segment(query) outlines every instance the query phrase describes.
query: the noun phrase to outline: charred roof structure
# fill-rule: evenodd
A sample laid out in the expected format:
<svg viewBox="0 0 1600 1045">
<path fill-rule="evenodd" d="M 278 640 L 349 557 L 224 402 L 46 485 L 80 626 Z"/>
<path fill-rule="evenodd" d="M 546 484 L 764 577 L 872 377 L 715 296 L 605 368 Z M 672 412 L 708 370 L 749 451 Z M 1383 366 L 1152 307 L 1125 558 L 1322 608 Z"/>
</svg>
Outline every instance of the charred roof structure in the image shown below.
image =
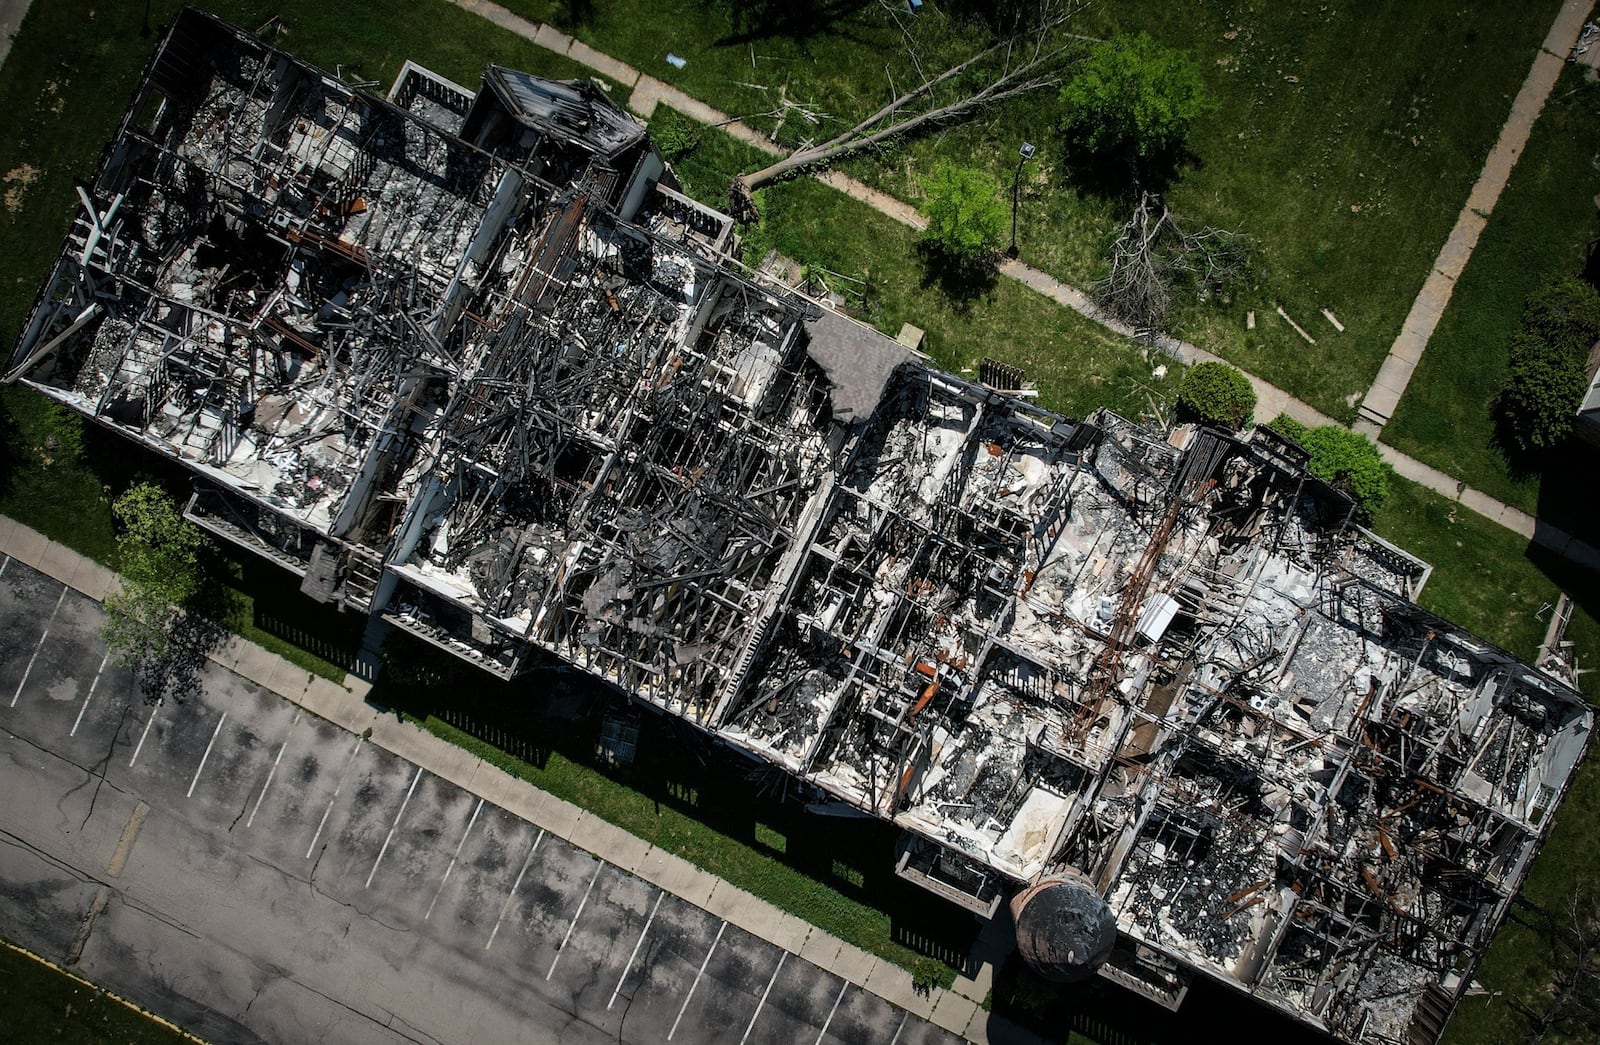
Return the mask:
<svg viewBox="0 0 1600 1045">
<path fill-rule="evenodd" d="M 1351 502 L 1306 474 L 1300 448 L 1262 429 L 1246 442 L 1211 431 L 1153 432 L 1107 412 L 1080 424 L 942 371 L 864 326 L 745 277 L 729 256 L 731 221 L 681 196 L 641 126 L 590 84 L 552 82 L 492 66 L 475 93 L 409 64 L 386 100 L 367 95 L 211 17 L 186 9 L 161 41 L 12 357 L 9 375 L 189 468 L 198 479 L 187 513 L 204 528 L 295 571 L 311 595 L 374 615 L 505 678 L 551 654 L 905 832 L 899 873 L 986 917 L 1010 896 L 1024 956 L 1049 976 L 1101 975 L 1174 1005 L 1194 973 L 1208 975 L 1349 1043 L 1434 1042 L 1527 872 L 1590 737 L 1593 716 L 1576 690 L 1417 607 L 1427 567 L 1354 524 Z"/>
</svg>

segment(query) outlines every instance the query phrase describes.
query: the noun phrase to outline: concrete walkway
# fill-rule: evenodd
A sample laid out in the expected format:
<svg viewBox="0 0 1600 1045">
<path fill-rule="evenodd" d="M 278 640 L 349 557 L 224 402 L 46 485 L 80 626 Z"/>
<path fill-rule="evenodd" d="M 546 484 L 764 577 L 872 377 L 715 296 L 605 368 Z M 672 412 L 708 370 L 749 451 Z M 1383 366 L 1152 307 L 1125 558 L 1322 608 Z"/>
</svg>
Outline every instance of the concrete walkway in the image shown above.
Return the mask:
<svg viewBox="0 0 1600 1045">
<path fill-rule="evenodd" d="M 708 125 L 715 126 L 772 156 L 786 151 L 754 128 L 554 29 L 522 18 L 491 0 L 452 0 L 457 6 L 482 16 L 500 27 L 587 66 L 595 72 L 633 89 L 627 104 L 645 119 L 662 103 Z M 1381 443 L 1384 456 L 1400 475 L 1424 485 L 1524 537 L 1589 568 L 1600 570 L 1600 550 L 1522 511 L 1468 487 L 1443 472 Z M 1186 364 L 1226 360 L 1191 343 L 1164 334 L 1142 339 L 1134 329 L 1103 313 L 1085 292 L 1012 258 L 1001 263 L 999 272 L 1122 336 L 1147 343 Z M 909 227 L 923 230 L 925 221 L 912 205 L 835 170 L 814 174 L 817 179 Z M 1269 419 L 1282 412 L 1310 426 L 1338 424 L 1333 418 L 1250 373 L 1243 372 L 1257 394 L 1256 416 Z M 1570 30 L 1574 42 L 1593 0 L 1568 0 L 1546 42 L 1547 48 Z M 1494 195 L 1495 200 L 1527 138 L 1527 127 L 1508 155 Z M 1462 215 L 1484 201 L 1482 176 Z M 1526 82 L 1512 113 L 1526 108 L 1522 97 L 1530 91 Z M 1550 89 L 1547 84 L 1537 101 L 1540 108 Z M 1468 254 L 1481 228 L 1480 223 L 1466 249 Z M 1434 313 L 1428 333 L 1439 317 Z M 1571 43 L 1559 53 L 1564 59 Z M 1535 73 L 1545 67 L 1536 62 Z"/>
<path fill-rule="evenodd" d="M 1512 105 L 1511 111 L 1451 232 L 1376 377 L 1360 405 L 1354 429 L 1377 439 L 1392 416 L 1451 298 L 1454 289 L 1529 138 L 1532 129 L 1558 79 L 1566 59 L 1575 47 L 1594 0 L 1565 0 Z"/>
<path fill-rule="evenodd" d="M 231 636 L 209 659 L 354 734 L 368 734 L 372 743 L 645 880 L 896 1005 L 976 1043 L 1000 1041 L 1031 1045 L 1039 1039 L 1021 1028 L 982 1009 L 981 1003 L 992 982 L 995 965 L 1010 953 L 1010 947 L 981 946 L 975 951 L 987 960 L 948 990 L 935 988 L 924 996 L 913 989 L 909 971 L 844 941 L 554 795 L 549 794 L 411 723 L 366 702 L 371 684 L 351 674 L 337 685 L 237 636 Z M 113 571 L 11 519 L 0 515 L 0 552 L 40 571 L 95 600 L 102 602 L 118 581 Z"/>
<path fill-rule="evenodd" d="M 22 21 L 31 6 L 32 0 L 0 0 L 0 68 L 4 65 Z"/>
</svg>

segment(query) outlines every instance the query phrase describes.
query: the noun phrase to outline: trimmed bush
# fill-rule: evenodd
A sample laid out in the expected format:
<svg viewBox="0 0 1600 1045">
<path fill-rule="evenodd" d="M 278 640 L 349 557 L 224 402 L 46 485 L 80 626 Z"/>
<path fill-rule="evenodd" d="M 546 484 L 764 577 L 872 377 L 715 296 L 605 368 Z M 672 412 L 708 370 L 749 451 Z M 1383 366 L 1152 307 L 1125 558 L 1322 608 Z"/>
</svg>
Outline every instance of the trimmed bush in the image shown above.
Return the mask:
<svg viewBox="0 0 1600 1045">
<path fill-rule="evenodd" d="M 1213 361 L 1201 363 L 1192 367 L 1185 373 L 1178 392 L 1177 403 L 1180 415 L 1185 419 L 1232 431 L 1236 431 L 1249 425 L 1257 398 L 1247 378 L 1237 369 L 1227 364 Z"/>
<path fill-rule="evenodd" d="M 1357 503 L 1358 517 L 1368 523 L 1387 498 L 1394 469 L 1382 457 L 1378 446 L 1368 437 L 1337 425 L 1329 425 L 1312 428 L 1281 413 L 1267 426 L 1295 441 L 1311 455 L 1306 472 L 1351 497 Z"/>
</svg>

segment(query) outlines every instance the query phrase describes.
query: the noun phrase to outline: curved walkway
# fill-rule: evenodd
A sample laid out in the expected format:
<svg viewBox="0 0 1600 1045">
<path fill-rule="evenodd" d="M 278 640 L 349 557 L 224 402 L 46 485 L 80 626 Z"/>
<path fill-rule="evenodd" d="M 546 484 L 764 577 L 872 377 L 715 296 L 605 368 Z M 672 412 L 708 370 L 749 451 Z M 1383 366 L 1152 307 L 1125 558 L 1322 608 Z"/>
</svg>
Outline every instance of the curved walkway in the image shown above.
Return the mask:
<svg viewBox="0 0 1600 1045">
<path fill-rule="evenodd" d="M 662 103 L 702 123 L 722 128 L 736 138 L 773 156 L 787 151 L 754 128 L 547 25 L 535 23 L 490 0 L 450 0 L 506 30 L 579 63 L 630 89 L 629 108 L 648 119 Z M 1443 472 L 1381 443 L 1385 457 L 1401 476 L 1421 484 L 1504 527 L 1583 566 L 1600 571 L 1600 550 L 1533 516 L 1471 488 Z M 1143 341 L 1187 364 L 1224 359 L 1193 344 L 1164 334 L 1142 339 L 1131 327 L 1103 314 L 1085 292 L 1017 260 L 1005 260 L 999 271 L 1122 336 Z M 1503 133 L 1462 215 L 1485 203 L 1480 193 L 1493 183 L 1495 200 L 1526 140 L 1527 132 L 1549 92 L 1549 84 L 1538 93 L 1550 55 L 1543 50 L 1533 69 L 1513 108 L 1512 122 L 1527 117 L 1520 135 Z M 814 175 L 821 181 L 913 229 L 926 226 L 913 206 L 835 170 Z M 1245 373 L 1257 393 L 1259 415 L 1271 417 L 1283 412 L 1311 426 L 1340 422 L 1254 375 Z M 1546 50 L 1570 33 L 1573 43 L 1594 0 L 1567 0 L 1545 43 Z M 1445 253 L 1461 245 L 1453 233 Z M 1554 59 L 1556 72 L 1570 45 Z M 1473 230 L 1467 254 L 1475 244 L 1478 230 Z M 1533 91 L 1538 105 L 1529 113 Z M 1430 335 L 1438 314 L 1426 328 Z M 1499 174 L 1490 177 L 1491 164 Z"/>
</svg>

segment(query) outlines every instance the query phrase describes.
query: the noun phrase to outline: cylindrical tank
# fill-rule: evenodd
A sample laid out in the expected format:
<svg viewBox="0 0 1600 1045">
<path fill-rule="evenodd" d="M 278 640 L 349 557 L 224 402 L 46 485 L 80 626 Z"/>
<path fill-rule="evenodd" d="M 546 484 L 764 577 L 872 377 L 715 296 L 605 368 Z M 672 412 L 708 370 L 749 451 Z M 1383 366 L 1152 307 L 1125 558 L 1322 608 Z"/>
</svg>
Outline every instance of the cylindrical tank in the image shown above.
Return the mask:
<svg viewBox="0 0 1600 1045">
<path fill-rule="evenodd" d="M 1015 896 L 1010 905 L 1015 924 L 1019 953 L 1037 974 L 1055 982 L 1072 982 L 1086 978 L 1110 957 L 1118 935 L 1115 917 L 1089 879 L 1073 868 L 1044 878 Z"/>
</svg>

